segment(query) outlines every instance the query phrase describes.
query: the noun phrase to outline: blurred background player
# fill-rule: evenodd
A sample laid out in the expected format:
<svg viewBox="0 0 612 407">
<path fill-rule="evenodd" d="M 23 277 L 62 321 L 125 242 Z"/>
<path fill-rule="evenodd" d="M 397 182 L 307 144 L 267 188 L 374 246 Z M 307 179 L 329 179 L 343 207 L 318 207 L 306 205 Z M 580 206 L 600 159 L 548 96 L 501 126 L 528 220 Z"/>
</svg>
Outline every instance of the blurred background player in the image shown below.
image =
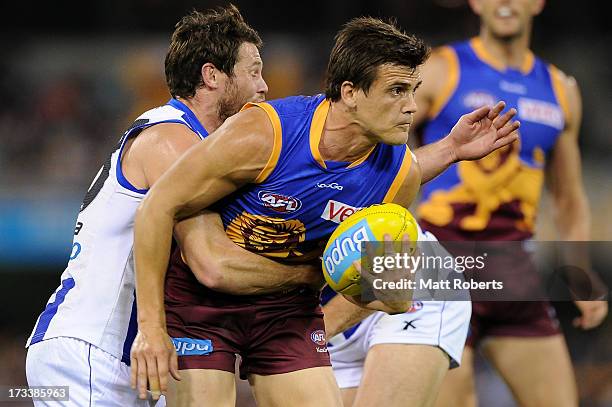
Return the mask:
<svg viewBox="0 0 612 407">
<path fill-rule="evenodd" d="M 480 34 L 475 38 L 437 49 L 423 69 L 424 84 L 417 94 L 418 111 L 415 119 L 417 124 L 425 123 L 422 140 L 425 144 L 437 141 L 451 129 L 455 117 L 477 106 L 503 99 L 517 109 L 522 124 L 520 140 L 477 161 L 455 164 L 425 187 L 418 213 L 422 226 L 442 240 L 524 240 L 533 237 L 536 213 L 545 176 L 551 186 L 557 226 L 562 239 L 572 241 L 590 240 L 590 212 L 582 181 L 578 136 L 582 113 L 580 94 L 575 80 L 533 55 L 529 48 L 533 19 L 543 8 L 544 0 L 470 0 L 470 6 L 480 18 Z M 578 398 L 569 355 L 552 307 L 544 302 L 475 302 L 467 348 L 460 368 L 448 373 L 438 402 L 440 406 L 476 406 L 473 366 L 474 347 L 481 345 L 486 356 L 508 384 L 517 401 L 524 406 L 576 406 Z M 574 321 L 576 326 L 589 329 L 599 325 L 607 314 L 607 303 L 603 301 L 576 301 L 582 315 Z M 516 271 L 516 280 L 528 281 Z"/>
<path fill-rule="evenodd" d="M 205 137 L 246 102 L 264 100 L 267 87 L 261 75 L 263 66 L 259 53 L 261 41 L 257 33 L 245 23 L 237 8 L 229 6 L 204 13 L 194 11 L 183 18 L 176 26 L 166 58 L 167 85 L 173 97 L 167 104 L 143 113 L 126 132 L 96 177 L 83 201 L 74 232 L 73 252 L 67 267 L 61 277 L 62 283 L 52 296 L 40 317 L 28 342 L 27 373 L 29 386 L 69 385 L 70 389 L 70 405 L 112 405 L 117 406 L 148 405 L 148 401 L 138 399 L 129 382 L 129 352 L 137 330 L 132 252 L 134 215 L 138 205 L 151 186 L 182 153 Z M 199 257 L 207 257 L 206 270 L 198 275 L 219 290 L 227 287 L 226 280 L 234 281 L 232 290 L 249 290 L 250 277 L 257 278 L 257 290 L 279 289 L 320 280 L 320 269 L 316 267 L 287 267 L 255 255 L 237 246 L 226 237 L 217 214 L 207 214 L 177 227 L 177 236 L 183 245 L 193 244 L 199 246 Z M 216 274 L 215 261 L 224 263 L 223 275 Z M 204 235 L 193 232 L 194 228 L 207 230 Z"/>
</svg>

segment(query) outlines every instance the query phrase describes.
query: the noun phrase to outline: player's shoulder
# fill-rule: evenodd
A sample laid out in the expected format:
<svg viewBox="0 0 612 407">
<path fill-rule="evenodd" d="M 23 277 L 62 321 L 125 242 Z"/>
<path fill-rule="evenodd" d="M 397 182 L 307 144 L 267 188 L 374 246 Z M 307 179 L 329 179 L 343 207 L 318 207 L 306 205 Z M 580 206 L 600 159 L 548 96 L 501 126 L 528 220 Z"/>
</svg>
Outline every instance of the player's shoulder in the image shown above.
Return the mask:
<svg viewBox="0 0 612 407">
<path fill-rule="evenodd" d="M 155 107 L 144 112 L 136 119 L 136 123 L 145 121 L 152 122 L 158 122 L 170 120 L 176 120 L 183 121 L 182 117 L 184 112 L 169 103 L 164 105 Z"/>
<path fill-rule="evenodd" d="M 434 48 L 429 58 L 421 68 L 421 76 L 423 81 L 419 92 L 422 97 L 434 100 L 438 99 L 443 100 L 450 95 L 444 89 L 452 89 L 457 85 L 459 77 L 459 62 L 457 54 L 454 48 L 450 45 L 445 45 Z"/>
<path fill-rule="evenodd" d="M 451 69 L 457 58 L 456 49 L 450 44 L 446 44 L 448 45 L 443 45 L 433 48 L 429 58 L 427 61 L 425 66 L 431 69 L 447 71 L 447 70 Z"/>
<path fill-rule="evenodd" d="M 134 140 L 130 148 L 131 153 L 135 155 L 149 160 L 154 158 L 157 154 L 164 153 L 171 151 L 184 151 L 201 140 L 199 136 L 186 125 L 178 123 L 172 123 L 164 122 L 144 129 Z"/>
<path fill-rule="evenodd" d="M 579 92 L 579 86 L 577 81 L 575 77 L 565 72 L 552 63 L 547 63 L 548 68 L 550 73 L 552 77 L 553 82 L 556 82 L 563 86 L 567 92 Z"/>
</svg>

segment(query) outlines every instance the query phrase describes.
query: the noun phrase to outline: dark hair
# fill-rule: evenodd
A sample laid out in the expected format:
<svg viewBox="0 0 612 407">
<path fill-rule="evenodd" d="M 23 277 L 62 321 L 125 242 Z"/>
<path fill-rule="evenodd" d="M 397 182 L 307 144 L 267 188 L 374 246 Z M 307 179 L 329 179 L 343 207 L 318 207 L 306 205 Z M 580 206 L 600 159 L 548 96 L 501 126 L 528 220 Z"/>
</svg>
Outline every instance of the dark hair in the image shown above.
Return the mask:
<svg viewBox="0 0 612 407">
<path fill-rule="evenodd" d="M 193 11 L 184 17 L 176 24 L 165 60 L 165 69 L 166 81 L 170 92 L 173 97 L 179 96 L 186 98 L 194 96 L 197 88 L 203 85 L 201 69 L 205 63 L 210 62 L 218 69 L 230 76 L 233 75 L 233 69 L 238 57 L 238 50 L 242 43 L 249 42 L 261 48 L 262 42 L 257 32 L 245 22 L 239 11 L 234 5 L 230 5 L 205 12 Z"/>
<path fill-rule="evenodd" d="M 393 21 L 387 22 L 371 17 L 360 17 L 352 20 L 345 24 L 335 37 L 335 44 L 332 50 L 327 68 L 325 84 L 326 97 L 337 102 L 341 96 L 340 91 L 343 81 L 351 81 L 355 87 L 367 93 L 376 77 L 378 67 L 384 64 L 394 64 L 414 68 L 424 63 L 429 55 L 430 49 L 421 39 L 405 33 L 398 28 Z"/>
</svg>

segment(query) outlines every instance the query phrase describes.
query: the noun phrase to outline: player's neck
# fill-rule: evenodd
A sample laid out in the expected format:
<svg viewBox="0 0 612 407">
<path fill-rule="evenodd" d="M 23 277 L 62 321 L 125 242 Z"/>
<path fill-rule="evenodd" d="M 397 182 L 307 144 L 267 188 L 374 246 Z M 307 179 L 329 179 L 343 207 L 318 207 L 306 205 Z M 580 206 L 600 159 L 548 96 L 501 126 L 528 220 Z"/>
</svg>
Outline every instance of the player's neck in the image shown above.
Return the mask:
<svg viewBox="0 0 612 407">
<path fill-rule="evenodd" d="M 194 114 L 208 133 L 214 132 L 224 121 L 219 117 L 216 104 L 216 100 L 210 97 L 202 97 L 197 91 L 196 94 L 193 98 L 183 98 L 177 97 L 177 99 L 188 107 Z"/>
<path fill-rule="evenodd" d="M 509 39 L 502 39 L 495 36 L 490 32 L 483 29 L 478 37 L 486 51 L 494 58 L 506 67 L 510 67 L 518 69 L 522 66 L 530 51 L 529 47 L 530 39 L 529 29 L 519 36 Z"/>
<path fill-rule="evenodd" d="M 376 144 L 364 133 L 363 128 L 352 120 L 346 106 L 339 102 L 332 102 L 326 119 L 319 145 L 319 151 L 322 157 L 326 161 L 330 161 L 353 162 L 361 158 L 369 152 Z"/>
</svg>

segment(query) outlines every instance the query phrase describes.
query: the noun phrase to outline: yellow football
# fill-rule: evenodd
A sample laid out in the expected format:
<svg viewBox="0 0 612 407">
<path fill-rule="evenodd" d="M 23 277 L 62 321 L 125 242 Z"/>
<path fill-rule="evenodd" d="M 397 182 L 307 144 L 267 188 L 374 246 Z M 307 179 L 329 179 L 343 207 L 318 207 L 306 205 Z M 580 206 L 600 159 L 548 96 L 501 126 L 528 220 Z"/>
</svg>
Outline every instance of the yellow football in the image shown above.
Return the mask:
<svg viewBox="0 0 612 407">
<path fill-rule="evenodd" d="M 401 241 L 404 235 L 408 234 L 412 243 L 411 250 L 415 249 L 418 238 L 418 229 L 417 222 L 409 211 L 400 205 L 388 203 L 363 208 L 347 218 L 339 225 L 329 239 L 324 251 L 322 259 L 323 274 L 330 288 L 340 293 L 353 296 L 361 294 L 360 275 L 353 265 L 354 260 L 361 260 L 361 243 L 365 241 L 384 241 L 384 234 L 389 234 L 394 241 Z"/>
</svg>

